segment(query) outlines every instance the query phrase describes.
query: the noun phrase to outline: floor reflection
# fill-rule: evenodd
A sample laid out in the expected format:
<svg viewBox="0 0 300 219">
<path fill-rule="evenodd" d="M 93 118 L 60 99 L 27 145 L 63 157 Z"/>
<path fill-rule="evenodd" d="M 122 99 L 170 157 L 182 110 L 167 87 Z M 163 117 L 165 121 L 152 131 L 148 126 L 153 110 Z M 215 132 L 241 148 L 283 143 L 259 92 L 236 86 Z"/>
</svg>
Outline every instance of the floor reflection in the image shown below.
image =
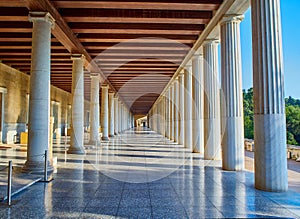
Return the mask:
<svg viewBox="0 0 300 219">
<path fill-rule="evenodd" d="M 95 147 L 87 146 L 86 155 L 71 155 L 66 153 L 68 139 L 61 139 L 54 144 L 54 155 L 58 160 L 57 171 L 54 175 L 54 180 L 48 184 L 38 183 L 13 198 L 13 204 L 11 208 L 7 207 L 5 203 L 0 203 L 0 218 L 142 218 L 235 218 L 260 217 L 296 218 L 300 216 L 300 194 L 291 190 L 286 193 L 269 193 L 253 189 L 253 173 L 248 171 L 238 172 L 222 171 L 220 161 L 206 161 L 198 154 L 190 154 L 181 146 L 169 141 L 156 133 L 146 129 L 137 131 L 131 130 L 113 138 L 107 143 Z M 23 163 L 27 153 L 19 150 L 15 147 L 5 151 L 0 151 L 1 162 L 5 162 L 11 158 L 17 163 Z"/>
</svg>

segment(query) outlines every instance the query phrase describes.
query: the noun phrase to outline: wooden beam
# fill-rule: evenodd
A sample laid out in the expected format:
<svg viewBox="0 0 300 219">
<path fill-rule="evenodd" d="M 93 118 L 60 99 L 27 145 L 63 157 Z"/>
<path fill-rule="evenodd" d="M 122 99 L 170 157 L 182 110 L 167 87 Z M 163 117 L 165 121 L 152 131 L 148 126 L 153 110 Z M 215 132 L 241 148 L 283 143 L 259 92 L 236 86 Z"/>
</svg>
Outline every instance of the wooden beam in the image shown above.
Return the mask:
<svg viewBox="0 0 300 219">
<path fill-rule="evenodd" d="M 91 57 L 86 51 L 79 40 L 68 26 L 66 22 L 61 15 L 57 10 L 53 4 L 48 0 L 23 0 L 26 2 L 27 8 L 31 11 L 46 11 L 50 13 L 53 17 L 55 20 L 55 25 L 53 31 L 52 29 L 52 34 L 56 37 L 61 44 L 65 46 L 65 47 L 69 52 L 73 54 L 75 53 L 84 55 L 86 59 L 86 61 L 85 65 L 90 68 L 90 71 L 99 72 L 102 77 L 102 82 L 104 82 L 105 78 L 102 74 L 101 70 L 93 63 L 93 59 Z M 109 81 L 106 82 L 111 85 Z"/>
<path fill-rule="evenodd" d="M 164 10 L 216 10 L 222 2 L 221 0 L 210 1 L 210 2 L 200 0 L 191 2 L 189 1 L 169 1 L 161 2 L 155 1 L 156 2 L 145 1 L 141 2 L 137 1 L 130 0 L 132 1 L 77 1 L 73 2 L 67 1 L 54 1 L 54 4 L 59 8 L 95 8 L 118 9 L 141 9 Z"/>
</svg>

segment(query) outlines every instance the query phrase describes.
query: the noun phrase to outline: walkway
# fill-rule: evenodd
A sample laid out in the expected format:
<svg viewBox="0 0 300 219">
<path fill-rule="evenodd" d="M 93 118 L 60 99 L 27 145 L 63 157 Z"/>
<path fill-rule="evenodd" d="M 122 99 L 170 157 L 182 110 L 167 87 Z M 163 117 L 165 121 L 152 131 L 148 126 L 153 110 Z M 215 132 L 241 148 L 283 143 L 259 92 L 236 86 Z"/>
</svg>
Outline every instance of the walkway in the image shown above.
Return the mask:
<svg viewBox="0 0 300 219">
<path fill-rule="evenodd" d="M 253 173 L 248 171 L 240 172 L 230 172 L 221 170 L 219 161 L 205 161 L 196 154 L 186 153 L 185 149 L 165 139 L 151 131 L 141 130 L 139 131 L 129 131 L 114 139 L 98 148 L 90 148 L 85 156 L 65 154 L 65 145 L 55 145 L 55 156 L 58 156 L 58 169 L 54 181 L 47 184 L 39 183 L 33 186 L 26 191 L 13 198 L 13 205 L 9 210 L 3 202 L 0 206 L 0 218 L 113 218 L 117 216 L 121 218 L 176 218 L 249 217 L 266 217 L 295 218 L 300 216 L 300 193 L 290 191 L 286 193 L 269 193 L 253 189 Z M 1 157 L 5 155 L 11 158 L 15 158 L 19 164 L 25 156 L 25 152 L 11 150 L 5 152 L 1 151 Z"/>
</svg>

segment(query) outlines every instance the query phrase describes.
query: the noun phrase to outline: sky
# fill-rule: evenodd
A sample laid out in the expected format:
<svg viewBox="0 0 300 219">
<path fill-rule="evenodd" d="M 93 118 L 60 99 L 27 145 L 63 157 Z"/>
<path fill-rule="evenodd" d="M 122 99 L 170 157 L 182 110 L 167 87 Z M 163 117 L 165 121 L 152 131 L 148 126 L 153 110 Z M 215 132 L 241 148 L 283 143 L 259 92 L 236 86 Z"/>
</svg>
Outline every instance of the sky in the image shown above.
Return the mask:
<svg viewBox="0 0 300 219">
<path fill-rule="evenodd" d="M 285 97 L 291 96 L 296 99 L 300 99 L 300 41 L 298 41 L 300 38 L 300 18 L 299 14 L 300 8 L 300 0 L 281 0 L 281 13 L 282 33 L 283 55 L 284 64 L 283 66 L 284 70 L 285 90 Z M 243 78 L 243 88 L 247 89 L 253 86 L 252 65 L 252 48 L 251 25 L 251 12 L 249 9 L 245 14 L 245 18 L 241 24 L 241 40 L 242 56 Z"/>
</svg>

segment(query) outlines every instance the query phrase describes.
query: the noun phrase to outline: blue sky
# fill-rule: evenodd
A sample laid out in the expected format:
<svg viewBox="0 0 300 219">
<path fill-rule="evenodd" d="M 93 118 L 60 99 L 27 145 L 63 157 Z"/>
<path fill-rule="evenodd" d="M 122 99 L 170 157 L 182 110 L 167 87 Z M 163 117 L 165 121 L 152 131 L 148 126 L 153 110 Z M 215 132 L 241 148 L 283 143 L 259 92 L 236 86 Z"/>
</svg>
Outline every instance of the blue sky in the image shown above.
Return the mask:
<svg viewBox="0 0 300 219">
<path fill-rule="evenodd" d="M 300 0 L 281 0 L 281 10 L 282 30 L 283 52 L 284 63 L 285 85 L 285 97 L 291 96 L 295 98 L 300 99 L 300 65 L 299 67 L 300 59 L 300 45 L 299 41 L 300 37 L 300 18 L 299 14 L 300 8 Z M 246 89 L 251 88 L 253 83 L 252 68 L 252 59 L 251 24 L 251 15 L 249 9 L 245 14 L 245 18 L 241 24 L 241 36 L 243 68 L 243 88 Z"/>
</svg>

